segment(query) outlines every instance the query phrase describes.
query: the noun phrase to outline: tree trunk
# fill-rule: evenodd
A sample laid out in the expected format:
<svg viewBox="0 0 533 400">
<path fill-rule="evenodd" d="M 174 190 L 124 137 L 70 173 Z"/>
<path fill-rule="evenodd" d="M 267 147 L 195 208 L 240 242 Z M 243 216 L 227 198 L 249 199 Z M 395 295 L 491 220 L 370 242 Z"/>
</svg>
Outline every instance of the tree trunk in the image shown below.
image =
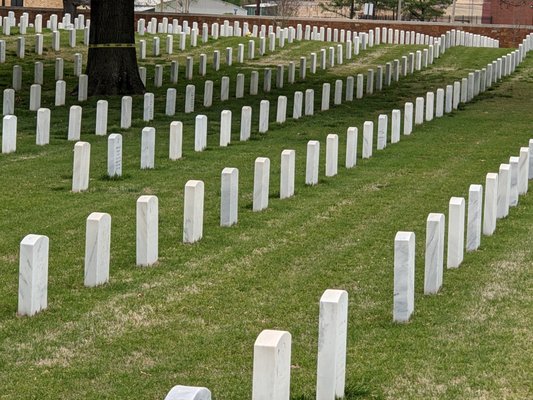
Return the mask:
<svg viewBox="0 0 533 400">
<path fill-rule="evenodd" d="M 63 0 L 63 7 L 64 13 L 67 13 L 71 15 L 72 19 L 74 19 L 77 15 L 77 8 L 74 4 L 73 0 Z"/>
<path fill-rule="evenodd" d="M 137 64 L 134 29 L 134 0 L 91 0 L 91 9 L 90 43 L 86 73 L 88 77 L 88 95 L 115 95 L 138 94 L 144 93 L 145 89 L 140 77 Z"/>
</svg>

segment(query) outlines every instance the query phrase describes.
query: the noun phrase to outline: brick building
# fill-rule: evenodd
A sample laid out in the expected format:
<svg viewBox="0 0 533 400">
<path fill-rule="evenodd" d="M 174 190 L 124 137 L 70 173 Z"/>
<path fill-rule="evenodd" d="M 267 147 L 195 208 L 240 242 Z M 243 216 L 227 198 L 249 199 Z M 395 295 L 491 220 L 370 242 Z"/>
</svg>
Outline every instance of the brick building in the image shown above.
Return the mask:
<svg viewBox="0 0 533 400">
<path fill-rule="evenodd" d="M 63 8 L 63 4 L 62 0 L 2 0 L 2 5 L 9 6 L 29 7 L 42 8 Z"/>
<path fill-rule="evenodd" d="M 500 0 L 485 0 L 483 10 L 483 16 L 490 16 L 493 24 L 525 25 L 533 25 L 533 0 L 508 0 L 504 1 Z"/>
</svg>

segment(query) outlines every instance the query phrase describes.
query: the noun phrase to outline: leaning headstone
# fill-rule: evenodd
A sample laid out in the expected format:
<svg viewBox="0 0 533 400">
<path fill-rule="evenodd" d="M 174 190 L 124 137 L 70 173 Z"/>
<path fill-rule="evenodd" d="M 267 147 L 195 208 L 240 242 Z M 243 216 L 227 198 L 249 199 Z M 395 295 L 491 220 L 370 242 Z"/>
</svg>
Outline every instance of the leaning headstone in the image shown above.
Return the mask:
<svg viewBox="0 0 533 400">
<path fill-rule="evenodd" d="M 465 202 L 464 198 L 456 197 L 452 197 L 449 202 L 448 229 L 447 265 L 447 268 L 458 268 L 463 261 L 464 249 L 464 239 L 465 217 Z"/>
<path fill-rule="evenodd" d="M 467 231 L 466 251 L 473 251 L 478 249 L 480 245 L 481 232 L 482 226 L 482 209 L 483 187 L 480 185 L 470 185 L 468 202 Z"/>
<path fill-rule="evenodd" d="M 256 340 L 254 346 L 253 376 L 252 393 L 252 400 L 289 400 L 290 394 L 291 349 L 291 336 L 289 332 L 273 330 L 263 330 Z"/>
<path fill-rule="evenodd" d="M 338 290 L 328 289 L 322 295 L 320 301 L 317 370 L 317 388 L 316 386 L 317 399 L 328 399 L 343 398 L 345 394 L 346 352 L 348 313 L 348 293 L 343 290 Z"/>
<path fill-rule="evenodd" d="M 238 199 L 239 177 L 239 172 L 237 168 L 224 168 L 221 174 L 221 194 L 220 217 L 220 226 L 231 226 L 237 223 L 238 219 Z"/>
<path fill-rule="evenodd" d="M 183 130 L 183 126 L 182 122 L 178 121 L 174 121 L 170 123 L 169 144 L 169 160 L 179 160 L 182 156 Z"/>
<path fill-rule="evenodd" d="M 486 175 L 485 192 L 484 204 L 483 217 L 483 234 L 487 236 L 491 236 L 494 232 L 496 228 L 497 215 L 498 195 L 498 173 L 489 173 Z"/>
<path fill-rule="evenodd" d="M 111 232 L 111 216 L 106 213 L 94 212 L 89 215 L 86 224 L 86 238 L 84 268 L 84 286 L 89 287 L 99 286 L 109 281 L 110 250 Z"/>
<path fill-rule="evenodd" d="M 183 243 L 194 243 L 200 240 L 203 236 L 203 224 L 204 202 L 204 182 L 197 180 L 190 180 L 185 184 L 184 199 L 183 230 Z"/>
<path fill-rule="evenodd" d="M 270 167 L 270 159 L 263 157 L 259 157 L 255 160 L 254 175 L 253 206 L 253 211 L 260 211 L 268 207 L 269 195 Z"/>
<path fill-rule="evenodd" d="M 150 266 L 154 264 L 158 261 L 158 197 L 151 195 L 144 195 L 139 197 L 136 203 L 136 265 L 141 266 Z"/>
<path fill-rule="evenodd" d="M 115 133 L 109 135 L 108 140 L 107 166 L 107 173 L 110 178 L 122 176 L 122 135 Z"/>
<path fill-rule="evenodd" d="M 73 175 L 72 182 L 72 192 L 79 192 L 86 191 L 89 186 L 90 158 L 90 143 L 78 141 L 74 147 Z"/>
<path fill-rule="evenodd" d="M 445 218 L 444 214 L 438 213 L 429 213 L 426 224 L 426 237 L 425 260 L 424 291 L 425 294 L 434 294 L 438 292 L 442 286 L 443 274 L 444 247 L 445 233 Z"/>
<path fill-rule="evenodd" d="M 49 242 L 49 237 L 41 235 L 29 234 L 20 242 L 19 269 L 18 306 L 17 311 L 18 315 L 24 315 L 31 316 L 47 308 L 48 268 Z"/>
<path fill-rule="evenodd" d="M 146 127 L 142 129 L 141 144 L 141 158 L 140 169 L 151 169 L 155 168 L 155 128 L 151 127 Z"/>
<path fill-rule="evenodd" d="M 394 246 L 394 275 L 393 318 L 394 322 L 408 322 L 414 310 L 415 268 L 415 234 L 411 232 L 398 231 L 395 237 Z"/>
<path fill-rule="evenodd" d="M 50 109 L 44 108 L 40 108 L 37 112 L 36 137 L 36 145 L 45 145 L 49 144 L 51 115 Z"/>
<path fill-rule="evenodd" d="M 511 180 L 511 173 L 509 164 L 501 164 L 499 169 L 498 180 L 498 194 L 497 217 L 498 219 L 503 218 L 507 216 L 509 211 L 510 196 Z"/>
<path fill-rule="evenodd" d="M 372 157 L 373 141 L 373 122 L 371 121 L 365 121 L 363 127 L 363 142 L 362 157 L 363 159 Z"/>
</svg>

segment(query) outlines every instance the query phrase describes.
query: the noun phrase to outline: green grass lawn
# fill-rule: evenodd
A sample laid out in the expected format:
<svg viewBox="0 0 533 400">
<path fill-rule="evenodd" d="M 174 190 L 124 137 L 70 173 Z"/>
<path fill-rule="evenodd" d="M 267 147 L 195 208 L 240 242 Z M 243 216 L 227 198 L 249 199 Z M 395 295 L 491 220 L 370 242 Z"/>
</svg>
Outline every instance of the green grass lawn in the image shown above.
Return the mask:
<svg viewBox="0 0 533 400">
<path fill-rule="evenodd" d="M 82 140 L 91 142 L 91 179 L 88 193 L 71 194 L 73 143 L 67 141 L 68 107 L 78 102 L 70 95 L 66 107 L 52 108 L 51 144 L 45 147 L 35 146 L 35 113 L 27 111 L 33 71 L 33 54 L 15 62 L 10 39 L 7 64 L 0 65 L 0 85 L 9 88 L 13 63 L 24 65 L 23 91 L 17 93 L 16 108 L 19 128 L 16 153 L 0 157 L 0 399 L 122 399 L 134 396 L 141 399 L 162 399 L 174 384 L 207 386 L 217 400 L 251 398 L 253 342 L 263 329 L 283 329 L 292 333 L 291 398 L 313 400 L 315 388 L 319 298 L 327 288 L 346 289 L 349 294 L 347 372 L 348 398 L 419 399 L 527 398 L 533 392 L 531 361 L 533 199 L 528 193 L 506 219 L 499 220 L 495 236 L 482 238 L 481 250 L 467 254 L 460 269 L 445 271 L 443 290 L 436 296 L 423 296 L 425 225 L 428 212 L 447 212 L 450 196 L 467 196 L 469 184 L 482 183 L 532 138 L 533 60 L 531 53 L 516 73 L 451 114 L 416 127 L 412 135 L 364 160 L 358 159 L 355 169 L 344 169 L 346 128 L 359 127 L 359 155 L 363 122 L 403 106 L 405 102 L 450 84 L 506 53 L 509 49 L 452 48 L 433 65 L 369 97 L 319 112 L 321 84 L 360 73 L 423 47 L 380 46 L 364 52 L 349 64 L 311 75 L 307 79 L 263 95 L 234 99 L 235 75 L 245 68 L 247 93 L 250 71 L 289 62 L 321 48 L 320 42 L 298 43 L 244 65 L 223 66 L 205 78 L 215 80 L 213 108 L 202 108 L 203 78 L 196 76 L 196 113 L 183 115 L 185 56 L 222 50 L 248 39 L 225 38 L 174 56 L 146 60 L 149 91 L 156 93 L 156 116 L 149 124 L 142 122 L 142 96 L 134 96 L 134 126 L 122 132 L 119 127 L 120 98 L 109 98 L 109 131 L 123 134 L 123 178 L 106 179 L 107 138 L 94 136 L 96 97 L 83 104 Z M 30 232 L 50 236 L 49 309 L 31 318 L 16 316 L 19 242 Z M 399 229 L 416 232 L 416 280 L 415 313 L 410 324 L 392 324 L 393 266 L 393 239 Z M 111 276 L 109 284 L 89 290 L 83 286 L 85 219 L 94 210 L 112 215 Z M 152 268 L 135 267 L 135 202 L 143 193 L 159 196 L 159 264 Z M 183 187 L 190 178 L 205 181 L 204 239 L 195 245 L 182 245 Z M 219 228 L 220 174 L 224 167 L 239 168 L 239 224 L 230 228 Z M 275 125 L 276 97 L 288 95 L 288 115 L 292 115 L 293 91 L 315 88 L 315 116 Z M 181 63 L 176 117 L 163 115 L 169 70 L 165 68 L 165 87 L 153 89 L 153 63 L 169 63 L 172 58 Z M 261 213 L 252 212 L 253 168 L 255 157 L 271 158 L 270 207 Z M 296 150 L 296 196 L 279 201 L 280 156 L 283 149 Z M 312 188 L 304 185 L 306 144 L 310 140 L 321 141 L 320 183 Z M 157 128 L 155 170 L 140 170 L 140 132 L 147 125 Z M 332 132 L 340 135 L 338 177 L 324 177 L 325 137 Z M 175 119 L 184 122 L 183 160 L 168 161 L 168 125 Z M 207 114 L 209 121 L 208 150 L 198 153 L 193 152 L 195 114 Z M 53 104 L 55 53 L 47 49 L 42 58 L 45 63 L 44 106 Z M 220 111 L 233 110 L 232 144 L 227 148 L 218 148 Z M 245 104 L 253 106 L 252 140 L 238 143 L 240 110 Z M 257 135 L 258 106 L 261 99 L 271 100 L 269 133 Z M 63 50 L 68 91 L 76 86 L 71 63 L 75 50 Z M 221 76 L 231 76 L 230 102 L 218 102 Z"/>
</svg>

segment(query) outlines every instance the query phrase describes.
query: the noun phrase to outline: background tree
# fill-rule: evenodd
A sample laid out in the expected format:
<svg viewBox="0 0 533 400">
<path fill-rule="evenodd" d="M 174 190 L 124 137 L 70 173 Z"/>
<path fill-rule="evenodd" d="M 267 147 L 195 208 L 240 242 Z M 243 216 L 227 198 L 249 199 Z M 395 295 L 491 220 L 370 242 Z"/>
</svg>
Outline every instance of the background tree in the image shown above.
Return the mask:
<svg viewBox="0 0 533 400">
<path fill-rule="evenodd" d="M 134 0 L 91 0 L 91 13 L 90 42 L 86 72 L 89 78 L 88 95 L 111 95 L 140 94 L 144 93 L 145 89 L 140 77 L 137 64 L 134 29 Z"/>
<path fill-rule="evenodd" d="M 352 19 L 355 18 L 356 4 L 355 0 L 330 0 L 328 1 L 319 3 L 320 8 L 325 11 L 344 17 Z"/>
<path fill-rule="evenodd" d="M 301 0 L 276 0 L 277 7 L 277 11 L 276 22 L 279 22 L 281 26 L 284 26 L 287 19 L 297 16 L 299 9 L 301 5 Z"/>
<path fill-rule="evenodd" d="M 428 21 L 435 18 L 443 15 L 447 7 L 451 4 L 453 0 L 405 0 L 403 11 L 405 15 L 406 13 L 408 19 L 424 21 Z"/>
<path fill-rule="evenodd" d="M 80 6 L 90 6 L 90 0 L 63 0 L 63 9 L 65 13 L 69 13 L 73 18 L 77 16 L 77 7 Z"/>
</svg>

